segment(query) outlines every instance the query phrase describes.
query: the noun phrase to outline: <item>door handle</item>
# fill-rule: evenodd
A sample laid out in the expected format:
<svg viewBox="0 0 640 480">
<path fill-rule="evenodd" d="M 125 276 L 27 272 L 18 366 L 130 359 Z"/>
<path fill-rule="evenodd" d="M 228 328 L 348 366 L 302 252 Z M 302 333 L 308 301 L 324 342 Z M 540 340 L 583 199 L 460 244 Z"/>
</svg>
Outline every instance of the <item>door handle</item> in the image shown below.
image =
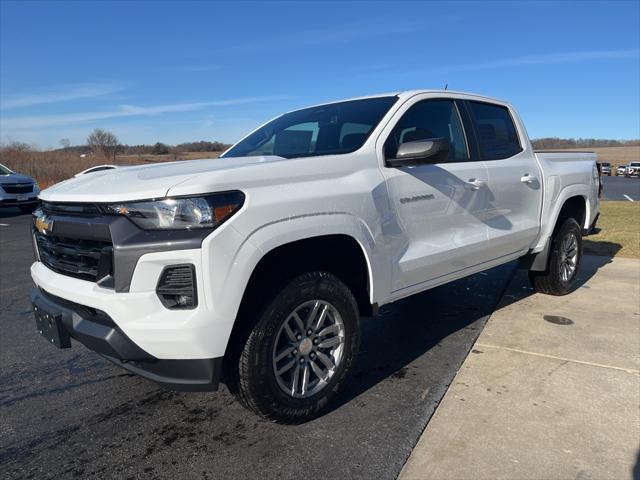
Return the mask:
<svg viewBox="0 0 640 480">
<path fill-rule="evenodd" d="M 538 180 L 537 179 L 535 176 L 534 176 L 527 173 L 525 175 L 521 177 L 520 181 L 523 183 L 530 184 Z"/>
<path fill-rule="evenodd" d="M 473 179 L 469 179 L 466 183 L 465 181 L 464 184 L 465 189 L 474 190 L 478 190 L 486 186 L 486 182 L 478 179 L 472 178 Z"/>
</svg>

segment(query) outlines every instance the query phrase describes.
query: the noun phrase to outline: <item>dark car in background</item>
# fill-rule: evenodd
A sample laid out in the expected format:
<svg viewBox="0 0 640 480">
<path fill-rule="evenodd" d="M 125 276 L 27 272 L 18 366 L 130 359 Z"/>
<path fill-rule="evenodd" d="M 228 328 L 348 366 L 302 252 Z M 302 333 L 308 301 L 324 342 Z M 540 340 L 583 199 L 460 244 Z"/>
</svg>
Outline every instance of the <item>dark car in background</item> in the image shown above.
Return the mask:
<svg viewBox="0 0 640 480">
<path fill-rule="evenodd" d="M 37 205 L 38 200 L 37 197 L 40 191 L 39 187 L 35 179 L 26 175 L 14 172 L 0 163 L 0 206 L 5 207 L 19 207 L 24 213 L 29 213 L 33 211 Z"/>
</svg>

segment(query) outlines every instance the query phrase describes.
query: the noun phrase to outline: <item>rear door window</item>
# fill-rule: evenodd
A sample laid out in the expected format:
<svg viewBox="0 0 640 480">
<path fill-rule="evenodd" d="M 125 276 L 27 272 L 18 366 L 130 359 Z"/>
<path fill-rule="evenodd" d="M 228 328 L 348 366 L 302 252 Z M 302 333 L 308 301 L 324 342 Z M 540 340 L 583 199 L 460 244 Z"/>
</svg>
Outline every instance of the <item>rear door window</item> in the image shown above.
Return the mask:
<svg viewBox="0 0 640 480">
<path fill-rule="evenodd" d="M 512 118 L 507 108 L 498 105 L 471 101 L 469 104 L 473 119 L 476 128 L 480 150 L 483 160 L 494 160 L 505 159 L 515 155 L 522 151 L 515 126 Z"/>
</svg>

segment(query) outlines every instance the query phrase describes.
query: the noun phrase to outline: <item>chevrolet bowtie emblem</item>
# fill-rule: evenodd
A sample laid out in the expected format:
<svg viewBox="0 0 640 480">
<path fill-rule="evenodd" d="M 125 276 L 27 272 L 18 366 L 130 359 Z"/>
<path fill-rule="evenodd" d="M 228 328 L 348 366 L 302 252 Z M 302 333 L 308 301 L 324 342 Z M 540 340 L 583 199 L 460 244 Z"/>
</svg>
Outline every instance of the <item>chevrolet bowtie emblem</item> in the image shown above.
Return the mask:
<svg viewBox="0 0 640 480">
<path fill-rule="evenodd" d="M 51 233 L 53 229 L 53 220 L 48 217 L 43 213 L 39 213 L 35 218 L 35 226 L 38 231 L 43 234 Z"/>
</svg>

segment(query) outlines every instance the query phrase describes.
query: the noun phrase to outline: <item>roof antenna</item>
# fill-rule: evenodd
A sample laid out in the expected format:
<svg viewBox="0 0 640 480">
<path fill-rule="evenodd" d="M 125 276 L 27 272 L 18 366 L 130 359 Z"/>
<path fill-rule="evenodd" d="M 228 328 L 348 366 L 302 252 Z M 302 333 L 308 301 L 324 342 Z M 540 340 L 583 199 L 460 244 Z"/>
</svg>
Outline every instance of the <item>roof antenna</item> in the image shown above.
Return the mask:
<svg viewBox="0 0 640 480">
<path fill-rule="evenodd" d="M 445 84 L 445 86 L 444 90 L 446 91 L 448 88 L 448 84 L 449 83 Z"/>
</svg>

